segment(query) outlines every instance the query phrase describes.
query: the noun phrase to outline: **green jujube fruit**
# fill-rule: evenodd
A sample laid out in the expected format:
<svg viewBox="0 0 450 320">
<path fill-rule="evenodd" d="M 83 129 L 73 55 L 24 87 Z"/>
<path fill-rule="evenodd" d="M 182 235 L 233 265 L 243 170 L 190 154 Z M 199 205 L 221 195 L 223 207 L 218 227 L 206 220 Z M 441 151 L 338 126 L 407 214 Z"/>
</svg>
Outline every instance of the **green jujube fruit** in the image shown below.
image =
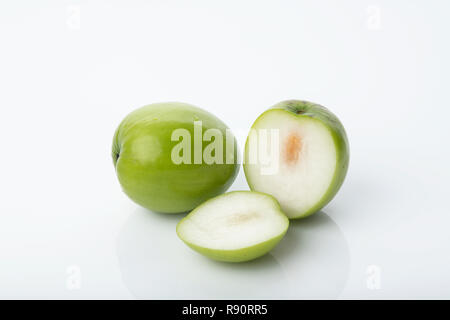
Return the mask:
<svg viewBox="0 0 450 320">
<path fill-rule="evenodd" d="M 185 103 L 173 102 L 150 104 L 131 112 L 120 124 L 114 134 L 112 150 L 112 157 L 118 179 L 126 195 L 136 203 L 150 210 L 165 213 L 177 213 L 191 210 L 206 200 L 225 192 L 233 182 L 239 170 L 237 159 L 238 155 L 236 139 L 226 125 L 212 114 L 202 109 Z"/>
</svg>

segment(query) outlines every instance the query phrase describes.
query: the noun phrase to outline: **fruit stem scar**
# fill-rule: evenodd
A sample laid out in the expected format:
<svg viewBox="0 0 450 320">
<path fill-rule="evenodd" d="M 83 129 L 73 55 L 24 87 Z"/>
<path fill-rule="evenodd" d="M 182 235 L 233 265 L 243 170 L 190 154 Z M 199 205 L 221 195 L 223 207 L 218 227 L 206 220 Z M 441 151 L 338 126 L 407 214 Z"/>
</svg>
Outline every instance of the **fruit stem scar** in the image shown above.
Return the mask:
<svg viewBox="0 0 450 320">
<path fill-rule="evenodd" d="M 113 152 L 113 163 L 115 167 L 116 165 L 118 160 L 120 156 L 120 153 L 118 152 Z"/>
<path fill-rule="evenodd" d="M 297 163 L 302 145 L 301 138 L 296 134 L 291 134 L 287 139 L 286 143 L 285 144 L 285 150 L 284 154 L 285 162 L 288 164 L 293 164 Z"/>
</svg>

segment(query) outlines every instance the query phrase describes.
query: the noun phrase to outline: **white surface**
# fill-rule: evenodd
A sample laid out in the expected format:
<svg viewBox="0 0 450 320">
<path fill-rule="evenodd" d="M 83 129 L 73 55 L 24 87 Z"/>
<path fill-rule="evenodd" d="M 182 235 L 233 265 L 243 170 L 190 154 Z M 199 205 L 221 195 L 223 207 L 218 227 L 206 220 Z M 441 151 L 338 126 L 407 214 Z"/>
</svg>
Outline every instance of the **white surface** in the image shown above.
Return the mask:
<svg viewBox="0 0 450 320">
<path fill-rule="evenodd" d="M 449 128 L 449 3 L 445 1 L 188 1 L 30 1 L 5 1 L 0 4 L 0 109 L 2 148 L 0 163 L 0 298 L 314 298 L 450 298 L 449 214 L 448 201 L 450 173 Z M 252 122 L 265 109 L 283 99 L 307 99 L 327 106 L 341 118 L 349 136 L 351 155 L 349 174 L 339 194 L 320 214 L 292 225 L 286 237 L 270 255 L 248 264 L 234 265 L 211 262 L 188 249 L 175 235 L 175 225 L 182 216 L 164 216 L 145 211 L 132 203 L 121 191 L 113 170 L 110 151 L 113 132 L 122 118 L 136 107 L 159 101 L 184 101 L 209 110 L 229 125 L 242 142 Z M 232 189 L 247 189 L 242 170 Z"/>
</svg>

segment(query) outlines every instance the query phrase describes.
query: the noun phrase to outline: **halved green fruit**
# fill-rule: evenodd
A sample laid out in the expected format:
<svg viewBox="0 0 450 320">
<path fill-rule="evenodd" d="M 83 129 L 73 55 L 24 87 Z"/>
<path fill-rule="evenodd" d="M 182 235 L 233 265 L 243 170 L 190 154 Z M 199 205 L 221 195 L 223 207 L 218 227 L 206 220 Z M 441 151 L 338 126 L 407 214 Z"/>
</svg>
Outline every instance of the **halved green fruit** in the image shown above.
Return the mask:
<svg viewBox="0 0 450 320">
<path fill-rule="evenodd" d="M 250 134 L 246 142 L 244 170 L 250 189 L 273 195 L 279 202 L 283 211 L 290 218 L 302 218 L 317 212 L 327 204 L 336 194 L 343 182 L 348 168 L 349 156 L 348 142 L 344 128 L 338 118 L 326 108 L 314 103 L 297 100 L 288 100 L 280 103 L 261 114 L 254 123 Z M 265 160 L 258 157 L 262 155 L 266 155 Z M 265 139 L 269 142 L 261 143 Z"/>
<path fill-rule="evenodd" d="M 177 236 L 194 250 L 214 260 L 233 262 L 240 262 L 255 259 L 267 253 L 283 238 L 289 225 L 289 220 L 281 210 L 279 204 L 272 196 L 258 192 L 246 191 L 233 191 L 211 199 L 207 201 L 195 209 L 177 224 Z"/>
</svg>

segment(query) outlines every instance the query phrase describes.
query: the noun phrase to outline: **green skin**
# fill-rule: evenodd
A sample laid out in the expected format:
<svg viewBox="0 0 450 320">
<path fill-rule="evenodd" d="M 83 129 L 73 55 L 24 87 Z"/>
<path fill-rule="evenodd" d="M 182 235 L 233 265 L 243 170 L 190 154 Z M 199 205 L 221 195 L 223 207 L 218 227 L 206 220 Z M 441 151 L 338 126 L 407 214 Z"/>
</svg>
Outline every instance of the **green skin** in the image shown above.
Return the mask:
<svg viewBox="0 0 450 320">
<path fill-rule="evenodd" d="M 332 200 L 342 185 L 348 169 L 349 159 L 349 149 L 347 136 L 343 126 L 337 117 L 326 108 L 320 105 L 311 102 L 299 100 L 287 100 L 279 103 L 268 109 L 257 118 L 251 127 L 256 128 L 259 119 L 264 115 L 274 112 L 284 112 L 292 117 L 301 118 L 307 117 L 321 122 L 329 131 L 333 139 L 336 150 L 336 168 L 331 183 L 321 199 L 315 205 L 305 212 L 299 212 L 298 216 L 289 218 L 294 219 L 305 218 L 319 211 Z M 248 184 L 251 190 L 256 190 L 259 188 L 251 182 L 247 173 L 247 169 L 248 165 L 244 163 L 244 170 Z M 246 159 L 248 159 L 248 137 L 245 148 Z"/>
<path fill-rule="evenodd" d="M 215 116 L 204 110 L 184 103 L 169 102 L 149 105 L 136 110 L 129 114 L 121 123 L 114 134 L 112 150 L 112 157 L 118 178 L 124 192 L 136 203 L 146 208 L 157 212 L 168 213 L 179 213 L 191 210 L 206 200 L 225 192 L 233 182 L 239 170 L 237 160 L 232 164 L 226 164 L 225 139 L 227 126 Z M 194 164 L 194 121 L 202 121 L 203 133 L 208 129 L 213 128 L 218 129 L 222 132 L 224 149 L 223 153 L 224 159 L 223 164 L 206 164 L 203 160 L 201 164 Z M 171 158 L 172 148 L 181 141 L 170 141 L 173 130 L 184 128 L 190 132 L 192 138 L 191 149 L 192 160 L 191 164 L 174 164 Z M 234 159 L 237 159 L 237 144 L 234 136 Z M 202 144 L 202 151 L 211 142 L 205 140 Z"/>
<path fill-rule="evenodd" d="M 276 208 L 279 213 L 286 221 L 286 228 L 277 236 L 252 246 L 233 250 L 224 250 L 214 249 L 198 246 L 183 239 L 179 231 L 184 221 L 194 215 L 197 209 L 204 205 L 204 203 L 195 209 L 180 221 L 177 225 L 176 231 L 179 238 L 192 249 L 205 256 L 214 260 L 225 262 L 243 262 L 253 260 L 264 255 L 274 248 L 277 245 L 287 232 L 289 224 L 289 220 L 281 210 L 279 203 L 275 198 L 267 194 L 254 191 L 232 191 L 209 200 L 206 202 L 213 201 L 220 197 L 226 197 L 230 194 L 235 193 L 257 193 L 269 197 L 272 201 L 274 208 Z M 232 203 L 230 203 L 230 208 L 232 208 Z"/>
</svg>

